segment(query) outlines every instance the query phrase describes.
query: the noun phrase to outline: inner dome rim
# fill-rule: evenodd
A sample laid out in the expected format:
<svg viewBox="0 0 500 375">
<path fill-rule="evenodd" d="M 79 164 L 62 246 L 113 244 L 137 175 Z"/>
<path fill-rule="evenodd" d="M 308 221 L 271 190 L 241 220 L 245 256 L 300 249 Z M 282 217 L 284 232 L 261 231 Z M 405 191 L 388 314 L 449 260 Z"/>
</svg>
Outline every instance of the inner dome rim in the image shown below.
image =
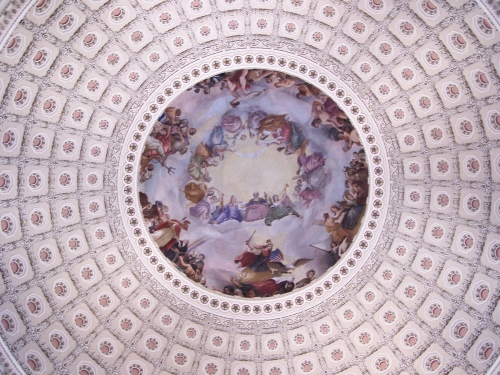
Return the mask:
<svg viewBox="0 0 500 375">
<path fill-rule="evenodd" d="M 278 71 L 295 76 L 319 88 L 339 106 L 349 117 L 353 125 L 363 139 L 362 143 L 366 151 L 369 144 L 366 140 L 367 134 L 360 129 L 356 116 L 364 116 L 364 125 L 370 124 L 369 134 L 379 141 L 371 141 L 371 147 L 378 147 L 377 155 L 382 156 L 380 164 L 384 170 L 377 178 L 371 169 L 374 164 L 370 159 L 368 176 L 369 192 L 365 215 L 366 216 L 375 199 L 384 202 L 379 209 L 382 213 L 378 220 L 379 224 L 370 240 L 371 244 L 362 251 L 364 255 L 356 262 L 354 267 L 347 267 L 347 255 L 342 258 L 324 274 L 308 286 L 277 297 L 256 298 L 248 299 L 224 295 L 198 286 L 192 280 L 181 286 L 179 279 L 186 280 L 185 275 L 178 277 L 179 272 L 168 263 L 154 241 L 147 235 L 148 245 L 152 249 L 157 261 L 161 260 L 171 268 L 165 268 L 162 274 L 172 274 L 168 281 L 154 272 L 158 262 L 152 266 L 144 256 L 143 251 L 138 251 L 137 241 L 131 241 L 132 246 L 145 266 L 151 271 L 162 286 L 192 306 L 195 302 L 197 307 L 204 311 L 234 318 L 237 313 L 239 319 L 253 319 L 265 316 L 263 306 L 255 314 L 253 307 L 257 305 L 277 305 L 281 303 L 280 315 L 285 316 L 295 314 L 316 305 L 339 291 L 352 280 L 371 257 L 367 256 L 372 253 L 383 228 L 383 221 L 387 215 L 390 192 L 386 191 L 381 198 L 375 198 L 376 179 L 382 179 L 383 186 L 389 186 L 390 177 L 388 160 L 383 142 L 374 118 L 364 102 L 356 95 L 354 90 L 335 73 L 305 58 L 281 51 L 247 48 L 221 52 L 209 56 L 187 65 L 167 78 L 151 93 L 136 114 L 125 139 L 120 160 L 119 173 L 123 176 L 123 166 L 128 163 L 125 156 L 131 151 L 127 145 L 137 131 L 137 124 L 147 125 L 142 131 L 144 137 L 136 143 L 136 153 L 140 154 L 143 149 L 145 136 L 149 134 L 159 113 L 159 107 L 154 98 L 161 96 L 168 99 L 160 105 L 165 108 L 195 83 L 214 75 L 213 70 L 220 73 L 243 69 L 266 69 Z M 341 268 L 346 269 L 349 276 L 336 284 L 330 286 L 329 290 L 314 293 L 321 283 L 329 282 L 335 272 Z M 240 309 L 234 312 L 228 307 L 225 311 L 221 309 L 219 299 L 223 299 L 233 304 L 240 303 L 250 307 L 250 311 L 242 315 Z M 361 225 L 347 254 L 352 254 L 358 242 L 367 229 L 367 219 L 363 217 Z M 182 78 L 186 76 L 192 77 L 192 71 L 207 64 L 211 66 L 207 73 L 200 72 L 199 76 L 182 84 Z M 353 100 L 348 106 L 330 94 L 339 90 L 344 92 L 343 98 L 347 96 Z M 293 305 L 299 294 L 313 293 L 313 297 L 307 302 L 303 297 L 301 306 Z M 122 219 L 131 239 L 141 236 L 134 236 L 127 215 L 123 214 Z M 118 192 L 121 201 L 127 197 L 122 190 L 126 184 L 120 175 Z M 315 73 L 313 78 L 326 77 L 327 81 L 322 84 L 311 79 L 310 71 Z M 138 183 L 134 182 L 136 202 L 132 205 L 138 210 Z M 243 58 L 236 68 L 231 66 L 237 56 Z M 146 109 L 154 103 L 157 108 L 153 115 Z M 335 83 L 335 88 L 329 92 L 326 87 L 331 82 Z M 275 64 L 282 57 L 287 63 L 283 66 Z M 195 299 L 189 298 L 193 290 L 199 291 Z M 225 66 L 220 62 L 230 57 L 229 66 Z M 292 69 L 288 68 L 290 61 L 296 61 L 296 66 Z M 141 216 L 140 227 L 147 233 Z M 358 109 L 355 115 L 348 110 L 354 107 Z M 293 306 L 285 310 L 283 306 L 287 302 Z M 203 295 L 207 297 L 206 302 L 199 302 Z M 259 55 L 264 58 L 262 62 L 256 62 Z M 220 65 L 213 69 L 212 64 L 217 61 Z M 187 292 L 182 292 L 183 286 L 188 285 Z M 245 61 L 247 56 L 253 57 L 250 62 Z M 269 58 L 275 59 L 271 64 L 267 63 Z M 136 159 L 133 163 L 136 168 L 139 163 Z M 212 306 L 212 301 L 217 301 L 216 307 Z M 300 72 L 303 65 L 307 70 Z M 273 313 L 272 308 L 267 314 Z M 168 91 L 170 96 L 164 93 Z M 170 281 L 170 287 L 166 285 Z"/>
</svg>

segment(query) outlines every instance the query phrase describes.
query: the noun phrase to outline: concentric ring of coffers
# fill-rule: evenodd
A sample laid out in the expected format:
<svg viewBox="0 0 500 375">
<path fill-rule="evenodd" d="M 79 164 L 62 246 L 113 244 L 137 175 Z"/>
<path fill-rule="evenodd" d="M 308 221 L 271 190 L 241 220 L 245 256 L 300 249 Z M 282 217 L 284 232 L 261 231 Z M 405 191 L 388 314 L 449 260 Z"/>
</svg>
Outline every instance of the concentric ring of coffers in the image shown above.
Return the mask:
<svg viewBox="0 0 500 375">
<path fill-rule="evenodd" d="M 350 295 L 357 300 L 356 304 L 348 303 L 344 306 L 338 306 L 339 315 L 332 310 L 325 312 L 328 316 L 319 319 L 304 317 L 311 328 L 302 327 L 286 336 L 279 333 L 258 337 L 246 334 L 233 347 L 237 350 L 248 348 L 244 353 L 253 353 L 254 348 L 261 346 L 263 355 L 277 355 L 270 349 L 280 350 L 285 345 L 302 343 L 303 346 L 293 346 L 298 350 L 309 350 L 303 358 L 281 362 L 275 361 L 263 362 L 262 373 L 274 374 L 292 367 L 298 372 L 305 369 L 316 371 L 325 365 L 329 368 L 346 365 L 353 355 L 366 356 L 364 363 L 370 370 L 377 371 L 385 367 L 391 370 L 398 366 L 398 362 L 392 351 L 398 351 L 406 357 L 415 359 L 413 365 L 418 372 L 425 372 L 437 367 L 441 369 L 452 361 L 445 353 L 456 350 L 462 354 L 461 362 L 452 362 L 454 366 L 460 366 L 452 370 L 453 374 L 461 373 L 464 367 L 467 371 L 486 371 L 486 366 L 492 362 L 499 341 L 495 333 L 498 320 L 495 297 L 496 282 L 488 276 L 497 273 L 499 263 L 498 236 L 494 233 L 490 233 L 484 238 L 478 228 L 486 218 L 491 217 L 493 225 L 497 225 L 496 210 L 488 210 L 489 201 L 498 208 L 498 194 L 494 193 L 491 201 L 489 192 L 485 195 L 464 190 L 450 190 L 447 185 L 449 180 L 440 178 L 447 168 L 450 174 L 459 174 L 468 178 L 498 182 L 498 149 L 491 145 L 498 139 L 499 125 L 498 105 L 491 97 L 495 93 L 494 89 L 497 78 L 498 64 L 494 53 L 488 48 L 477 48 L 480 44 L 485 47 L 494 43 L 497 30 L 494 22 L 489 21 L 487 16 L 482 13 L 482 5 L 450 0 L 447 4 L 443 2 L 426 1 L 411 3 L 411 7 L 403 7 L 394 21 L 396 27 L 388 26 L 384 34 L 374 40 L 368 37 L 375 31 L 372 18 L 376 20 L 384 20 L 392 9 L 392 3 L 385 1 L 373 1 L 359 2 L 359 12 L 354 7 L 349 10 L 356 14 L 348 14 L 350 28 L 337 32 L 329 54 L 344 65 L 347 74 L 354 74 L 368 84 L 359 86 L 361 91 L 379 105 L 382 112 L 387 109 L 387 117 L 383 116 L 397 130 L 398 144 L 394 146 L 401 151 L 401 155 L 397 157 L 398 163 L 403 159 L 409 159 L 408 167 L 412 166 L 412 172 L 422 172 L 414 174 L 401 166 L 406 175 L 416 177 L 405 193 L 397 212 L 406 211 L 412 213 L 411 217 L 404 215 L 401 228 L 393 228 L 397 236 L 390 247 L 389 256 L 373 276 L 373 282 L 368 283 L 359 293 Z M 127 293 L 137 287 L 140 281 L 134 278 L 132 274 L 119 269 L 123 262 L 122 255 L 128 255 L 126 250 L 109 249 L 110 257 L 103 257 L 108 253 L 107 248 L 105 254 L 97 260 L 99 269 L 104 273 L 118 272 L 111 276 L 114 284 L 119 286 L 120 300 L 107 291 L 99 291 L 98 296 L 102 296 L 102 305 L 96 300 L 74 306 L 79 312 L 75 315 L 68 314 L 66 327 L 76 327 L 67 337 L 72 337 L 80 343 L 84 335 L 91 333 L 98 321 L 87 306 L 94 304 L 107 314 L 125 302 L 121 291 Z M 63 298 L 65 289 L 57 279 L 47 281 L 49 293 L 45 294 L 41 289 L 31 288 L 29 298 L 23 295 L 21 305 L 7 305 L 11 311 L 19 310 L 20 314 L 10 314 L 2 323 L 2 327 L 8 328 L 1 333 L 10 340 L 24 334 L 22 323 L 26 321 L 22 309 L 33 310 L 33 314 L 26 312 L 35 326 L 51 316 L 49 302 L 60 300 L 51 295 L 56 288 Z M 9 265 L 5 268 L 16 284 L 25 285 L 34 277 L 23 264 L 27 265 L 35 259 L 42 272 L 48 272 L 62 261 L 58 256 L 58 247 L 49 243 L 43 247 L 35 247 L 33 254 L 9 254 Z M 102 65 L 105 72 L 99 77 L 91 77 L 87 80 L 78 81 L 83 69 L 72 70 L 76 65 L 58 66 L 48 73 L 60 78 L 58 68 L 70 81 L 56 79 L 59 83 L 86 87 L 84 97 L 97 88 L 97 93 L 103 95 L 108 84 L 102 78 L 112 78 L 111 73 L 117 73 L 127 62 L 122 53 L 127 47 L 110 53 L 109 64 Z M 112 346 L 118 349 L 118 341 L 123 340 L 122 335 L 118 338 L 106 330 L 106 337 L 96 337 L 96 344 L 90 349 L 92 358 L 86 354 L 79 355 L 71 365 L 71 372 L 86 371 L 98 371 L 100 366 L 107 369 L 106 362 L 99 358 L 99 365 L 92 359 Z M 29 184 L 28 175 L 22 175 L 26 180 L 26 190 L 39 195 L 48 186 L 46 182 L 68 186 L 69 191 L 77 186 L 75 184 L 78 178 L 86 188 L 85 174 L 81 177 L 75 171 L 66 168 L 66 173 L 56 172 L 55 180 L 44 179 L 44 170 L 39 169 L 29 173 L 33 183 Z M 31 342 L 16 351 L 17 358 L 28 370 L 33 367 L 40 371 L 46 364 L 45 370 L 50 372 L 50 359 L 46 357 L 54 346 L 43 347 L 43 342 L 49 341 L 48 335 L 37 339 L 39 343 Z M 151 63 L 143 70 L 127 66 L 120 75 L 129 87 L 138 87 L 131 84 L 137 77 L 133 72 L 139 73 L 139 82 L 165 62 L 167 53 L 157 46 L 152 46 L 150 50 L 145 49 L 143 59 Z M 87 257 L 86 238 L 93 241 L 102 228 L 86 228 L 68 238 L 63 238 L 59 245 L 61 250 L 70 254 L 64 262 L 72 261 L 77 256 Z M 231 23 L 240 32 L 269 31 L 273 21 L 272 14 L 264 10 L 257 10 L 250 23 L 241 22 L 242 18 L 232 17 L 220 25 L 224 28 Z M 416 95 L 407 102 L 403 101 L 396 103 L 390 100 L 401 94 L 414 93 L 420 79 L 426 80 L 444 71 L 451 66 L 456 68 L 457 75 L 451 80 L 447 79 L 430 88 L 430 95 Z M 68 124 L 81 124 L 82 128 L 88 124 L 103 131 L 95 134 L 107 134 L 116 125 L 113 121 L 120 117 L 119 112 L 108 112 L 114 114 L 101 121 L 90 120 L 88 108 L 75 109 L 75 116 L 68 116 L 82 121 L 68 119 Z M 459 209 L 459 217 L 467 219 L 467 225 L 451 226 L 447 228 L 444 223 L 429 222 L 429 231 L 425 230 L 424 238 L 412 237 L 415 232 L 425 228 L 425 222 L 415 210 L 426 210 L 429 204 L 431 215 L 442 215 L 455 218 L 456 210 Z M 424 44 L 399 67 L 390 63 L 402 51 L 401 43 L 411 46 L 416 40 L 413 35 L 429 28 L 438 27 L 431 31 L 432 42 Z M 409 312 L 416 312 L 421 303 L 417 303 L 409 310 L 405 306 L 416 300 L 426 293 L 426 287 L 420 282 L 437 277 L 437 285 L 427 301 L 422 298 L 423 307 L 417 314 L 424 322 L 416 326 L 409 323 L 403 326 L 398 324 Z M 194 364 L 195 354 L 186 347 L 174 346 L 165 355 L 170 366 L 178 363 L 177 369 L 187 369 Z M 113 320 L 113 327 L 120 330 L 119 323 L 123 326 L 123 333 L 136 332 L 142 320 L 141 314 L 125 309 Z M 368 327 L 364 326 L 349 338 L 355 347 L 349 345 L 334 332 L 340 325 L 349 330 L 361 315 L 371 313 L 376 323 Z M 318 2 L 314 17 L 336 25 L 345 13 L 345 9 L 339 3 L 329 7 Z M 457 113 L 450 117 L 450 122 L 414 129 L 409 129 L 412 122 L 421 123 L 439 107 L 441 99 L 447 106 L 442 108 L 443 113 L 449 114 L 456 107 Z M 307 48 L 305 44 L 314 45 L 314 48 L 325 48 L 322 44 L 331 37 L 325 27 L 321 28 L 321 24 L 316 24 L 306 35 L 305 43 L 298 44 L 302 50 Z M 131 12 L 134 8 L 128 4 L 124 4 L 125 11 L 117 12 L 117 28 L 122 27 L 125 22 L 132 22 L 130 29 L 124 32 L 123 39 L 127 39 L 137 28 L 134 19 L 137 15 Z M 371 355 L 366 354 L 366 349 L 377 343 L 377 332 L 380 328 L 393 336 L 392 341 L 397 349 L 384 346 Z M 221 331 L 209 333 L 206 341 L 207 349 L 228 348 L 228 340 L 222 327 Z M 175 328 L 177 324 L 175 312 L 159 310 L 155 320 L 157 327 Z M 125 372 L 143 370 L 151 366 L 147 361 L 131 354 L 121 369 Z M 63 146 L 53 134 L 48 134 L 47 143 L 36 141 L 36 146 L 41 148 L 44 152 L 28 154 L 30 158 L 37 159 L 52 149 L 54 145 Z M 58 10 L 57 21 L 61 18 L 62 24 L 68 24 L 70 37 L 85 20 L 75 11 L 76 18 L 66 20 L 63 13 L 69 8 Z M 221 369 L 225 364 L 221 357 L 212 354 L 201 359 L 202 369 L 206 374 L 209 369 Z M 296 37 L 301 26 L 300 17 L 285 13 L 286 35 Z M 490 147 L 489 152 L 478 156 L 475 150 L 449 156 L 447 147 L 452 145 L 463 145 L 467 148 L 482 147 Z M 123 108 L 128 98 L 119 95 L 112 101 L 113 95 L 104 95 L 105 111 Z M 392 77 L 385 77 L 371 85 L 370 79 L 387 63 L 393 69 Z M 401 281 L 402 277 L 398 272 L 400 266 L 410 268 L 411 278 L 404 279 L 404 288 L 396 290 L 391 289 L 393 284 Z M 439 227 L 445 230 L 444 235 L 450 240 L 444 244 L 444 251 L 451 259 L 441 260 L 439 247 L 435 247 L 436 240 L 443 237 Z M 151 312 L 135 304 L 144 298 L 151 301 L 144 306 L 155 306 L 155 299 L 140 290 L 139 301 L 132 301 L 128 307 L 133 306 L 146 313 Z M 26 49 L 29 44 L 24 41 L 18 44 L 16 39 L 12 46 L 23 46 L 18 52 L 22 56 L 26 50 L 29 64 L 38 51 Z M 200 1 L 197 7 L 191 8 L 188 1 L 185 8 L 190 8 L 190 14 L 206 15 L 208 1 Z M 430 345 L 423 352 L 429 330 L 440 333 L 438 340 L 442 337 L 445 341 Z M 40 74 L 44 74 L 44 69 L 50 65 L 49 53 L 44 50 L 39 54 Z M 41 1 L 40 24 L 58 7 L 44 5 L 45 1 Z M 64 341 L 57 338 L 65 331 L 64 327 L 51 327 L 47 332 L 53 334 L 55 346 Z M 242 364 L 230 364 L 243 375 L 256 372 L 255 367 Z M 286 12 L 291 9 L 301 13 L 307 8 L 308 1 L 297 1 L 295 5 L 287 4 Z M 161 351 L 162 345 L 156 346 L 150 336 L 152 332 L 145 332 L 138 343 L 138 347 L 149 340 L 153 349 Z M 70 272 L 76 276 L 84 274 L 88 277 L 87 262 L 83 261 Z M 12 133 L 6 145 L 20 146 L 24 135 Z M 412 152 L 419 152 L 423 150 L 431 150 L 439 157 L 425 158 L 414 158 Z M 78 155 L 88 149 L 73 148 L 68 142 L 65 153 L 61 150 L 61 155 Z M 445 300 L 455 295 L 459 303 L 459 309 L 450 312 Z M 195 324 L 190 321 L 178 330 L 186 339 Z M 325 362 L 320 362 L 312 352 L 312 345 L 321 346 Z M 50 115 L 53 108 L 59 108 L 62 102 L 52 101 L 49 93 L 46 114 Z M 239 3 L 228 0 L 217 4 L 221 11 L 227 10 Z M 14 179 L 5 179 L 11 183 L 5 191 L 9 194 L 17 190 L 17 180 L 13 171 Z M 391 299 L 394 304 L 386 303 L 378 310 L 377 303 L 383 295 L 393 295 Z M 188 50 L 193 46 L 192 42 L 183 34 L 178 43 Z M 430 194 L 420 186 L 420 181 L 430 181 L 429 177 L 433 180 Z M 411 244 L 415 239 L 431 249 L 423 252 Z M 451 25 L 446 24 L 439 25 L 440 20 L 447 15 L 454 15 Z M 39 218 L 47 220 L 47 215 L 35 213 L 34 222 L 48 223 Z M 471 260 L 480 258 L 480 269 L 470 269 Z M 475 335 L 478 319 L 487 321 L 479 329 L 483 329 L 481 334 Z M 50 218 L 54 222 L 62 219 L 63 208 Z M 9 285 L 1 284 L 0 291 L 13 291 L 13 284 Z M 489 103 L 478 111 L 477 107 L 481 102 L 482 94 Z M 100 8 L 105 19 L 115 9 Z M 90 39 L 88 44 L 93 48 L 99 49 L 106 45 L 105 43 L 94 44 Z M 468 98 L 468 103 L 472 103 L 472 107 L 465 110 L 463 106 L 464 98 Z M 367 49 L 358 54 L 359 45 L 366 42 Z M 203 326 L 192 339 L 197 340 L 202 336 Z M 105 47 L 97 57 L 107 58 L 107 52 Z M 20 107 L 26 98 L 22 90 L 19 102 Z M 475 60 L 480 50 L 482 61 L 476 65 Z M 175 25 L 167 16 L 165 24 L 169 27 Z M 31 218 L 20 207 L 21 217 Z M 448 318 L 450 323 L 444 327 L 439 323 Z M 17 215 L 7 216 L 15 225 Z M 65 356 L 72 347 L 60 345 L 65 351 Z M 178 305 L 171 304 L 172 309 L 178 311 L 182 308 Z M 196 27 L 193 21 L 192 30 L 196 33 L 202 27 Z M 311 38 L 315 31 L 322 31 L 323 35 L 317 34 L 315 39 Z M 188 320 L 198 321 L 196 317 L 188 314 Z M 15 90 L 9 93 L 7 99 L 14 98 Z M 100 274 L 94 274 L 93 282 L 100 279 Z M 96 241 L 91 246 L 107 246 Z M 77 34 L 76 39 L 88 36 L 84 31 L 83 35 Z M 104 3 L 93 4 L 89 2 L 94 9 Z M 107 25 L 100 23 L 99 28 L 106 30 Z M 156 355 L 153 350 L 145 349 L 148 354 Z M 96 30 L 87 30 L 87 24 L 81 28 L 91 33 Z M 324 344 L 327 339 L 336 340 L 332 343 Z M 35 96 L 42 95 L 45 91 L 38 91 Z M 56 121 L 57 116 L 50 116 L 51 121 Z M 418 225 L 410 231 L 412 222 Z M 117 354 L 121 349 L 107 352 Z M 50 230 L 48 226 L 42 226 L 43 230 Z M 33 208 L 44 207 L 28 207 L 29 214 Z M 257 27 L 257 23 L 263 25 L 263 29 Z M 421 355 L 413 354 L 420 349 Z M 119 59 L 113 60 L 115 52 Z M 171 34 L 180 34 L 176 29 Z M 68 141 L 75 140 L 75 137 L 69 137 Z M 334 338 L 322 332 L 329 332 Z M 105 343 L 113 341 L 110 347 Z M 140 2 L 140 6 L 146 6 L 144 2 Z M 149 39 L 141 39 L 144 44 Z M 97 177 L 107 177 L 106 173 Z M 460 80 L 462 73 L 465 80 Z M 78 301 L 78 296 L 71 295 Z M 73 360 L 70 356 L 67 363 Z M 491 159 L 495 163 L 487 163 Z M 105 237 L 109 239 L 111 232 Z M 89 207 L 84 203 L 85 210 Z M 359 34 L 353 31 L 355 27 Z M 68 303 L 74 301 L 69 298 Z M 93 322 L 87 326 L 88 321 Z M 83 327 L 80 331 L 78 325 Z M 64 275 L 69 279 L 69 274 Z M 105 156 L 108 150 L 104 150 Z"/>
</svg>

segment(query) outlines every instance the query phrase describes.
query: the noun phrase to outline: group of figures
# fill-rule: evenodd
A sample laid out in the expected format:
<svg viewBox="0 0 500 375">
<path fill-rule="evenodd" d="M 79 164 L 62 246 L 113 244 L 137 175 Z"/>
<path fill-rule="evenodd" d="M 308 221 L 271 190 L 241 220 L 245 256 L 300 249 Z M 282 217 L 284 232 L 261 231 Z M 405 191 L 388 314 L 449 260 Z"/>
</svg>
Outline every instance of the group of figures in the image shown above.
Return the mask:
<svg viewBox="0 0 500 375">
<path fill-rule="evenodd" d="M 193 281 L 228 295 L 247 297 L 265 297 L 288 292 L 306 285 L 336 263 L 348 249 L 359 227 L 368 195 L 368 168 L 358 134 L 337 104 L 315 87 L 297 78 L 279 72 L 264 70 L 240 70 L 214 76 L 195 85 L 172 103 L 158 119 L 146 141 L 142 156 L 140 174 L 143 215 L 151 235 L 164 255 Z M 224 164 L 229 154 L 241 156 L 241 168 L 245 168 L 244 160 L 257 159 L 268 149 L 278 153 L 293 166 L 291 175 L 282 181 L 282 191 L 245 190 L 226 194 L 228 187 L 223 184 Z M 263 162 L 261 174 L 266 178 L 273 178 L 272 172 L 266 173 L 266 164 L 273 163 L 267 159 Z M 275 248 L 275 236 L 284 232 L 279 246 L 286 251 Z M 326 229 L 327 241 L 316 229 L 320 224 Z M 331 206 L 329 214 L 323 212 L 324 205 Z M 285 264 L 285 257 L 296 260 Z M 180 220 L 171 219 L 171 215 L 184 218 Z M 309 271 L 301 266 L 310 263 Z M 252 239 L 257 231 L 259 239 Z"/>
<path fill-rule="evenodd" d="M 168 156 L 178 153 L 183 154 L 187 152 L 189 144 L 189 138 L 196 133 L 196 129 L 191 128 L 189 121 L 186 119 L 181 119 L 181 110 L 169 106 L 162 114 L 155 123 L 153 129 L 146 140 L 145 147 L 141 157 L 140 182 L 144 182 L 152 177 L 155 168 L 154 163 L 167 168 L 170 175 L 176 169 L 173 167 L 168 167 L 166 163 Z"/>
<path fill-rule="evenodd" d="M 225 285 L 221 292 L 225 294 L 230 295 L 250 298 L 257 297 L 266 297 L 290 292 L 295 288 L 299 288 L 308 285 L 314 278 L 316 273 L 315 270 L 310 270 L 306 273 L 306 277 L 296 283 L 294 281 L 295 277 L 291 273 L 297 268 L 310 262 L 313 259 L 302 258 L 298 259 L 292 264 L 285 264 L 282 262 L 284 258 L 283 254 L 278 248 L 274 249 L 274 245 L 271 239 L 267 239 L 265 243 L 260 245 L 252 244 L 250 238 L 246 243 L 243 253 L 237 256 L 234 261 L 242 269 L 239 273 L 236 279 L 230 277 L 231 284 Z M 214 286 L 213 290 L 217 290 Z"/>
<path fill-rule="evenodd" d="M 249 110 L 245 124 L 240 116 L 232 115 L 230 110 L 222 118 L 219 125 L 212 129 L 208 141 L 198 144 L 190 161 L 189 174 L 196 181 L 211 181 L 206 167 L 215 166 L 224 159 L 224 152 L 234 151 L 234 144 L 237 139 L 246 140 L 246 129 L 250 138 L 256 138 L 256 143 L 270 144 L 275 143 L 279 145 L 278 150 L 290 154 L 300 149 L 303 153 L 308 143 L 299 124 L 288 120 L 286 114 L 270 115 L 253 105 Z M 214 76 L 194 85 L 194 93 L 202 91 L 207 95 L 211 93 L 211 88 L 227 89 L 234 99 L 229 102 L 232 107 L 236 107 L 244 100 L 255 98 L 266 92 L 267 88 L 249 92 L 251 85 L 263 80 L 275 89 L 297 87 L 296 98 L 314 98 L 311 113 L 313 119 L 310 126 L 317 128 L 322 125 L 328 127 L 328 136 L 335 141 L 345 141 L 343 151 L 349 151 L 353 145 L 361 146 L 359 135 L 353 127 L 345 114 L 334 101 L 314 86 L 284 73 L 268 70 L 252 69 L 245 69 Z M 166 166 L 166 161 L 169 155 L 187 153 L 190 139 L 196 132 L 187 119 L 181 117 L 182 111 L 174 107 L 168 107 L 157 120 L 147 139 L 141 162 L 141 183 L 152 177 L 155 162 L 168 169 L 170 174 L 175 168 Z"/>
<path fill-rule="evenodd" d="M 335 257 L 335 263 L 346 252 L 352 242 L 355 232 L 365 208 L 368 195 L 368 168 L 365 157 L 364 148 L 359 151 L 353 153 L 354 158 L 344 170 L 346 179 L 345 184 L 346 189 L 340 201 L 330 207 L 331 213 L 324 213 L 324 226 L 327 232 L 332 235 L 332 239 L 331 250 Z"/>
<path fill-rule="evenodd" d="M 271 197 L 265 192 L 264 197 L 260 197 L 258 192 L 253 192 L 253 198 L 246 203 L 238 202 L 236 196 L 232 195 L 229 202 L 224 205 L 223 194 L 218 198 L 218 190 L 211 188 L 207 189 L 206 185 L 197 185 L 190 182 L 185 188 L 185 196 L 195 205 L 190 205 L 189 212 L 193 217 L 198 217 L 204 219 L 208 219 L 210 224 L 220 224 L 230 220 L 234 220 L 240 222 L 253 222 L 264 219 L 265 225 L 270 226 L 274 220 L 278 220 L 291 215 L 301 218 L 303 217 L 295 210 L 295 206 L 286 192 L 286 187 L 280 195 L 276 194 Z M 189 191 L 208 191 L 205 197 L 199 200 L 193 198 Z"/>
<path fill-rule="evenodd" d="M 187 219 L 178 220 L 170 218 L 168 206 L 159 201 L 151 203 L 145 193 L 140 192 L 139 195 L 143 216 L 148 227 L 151 235 L 164 255 L 171 261 L 192 280 L 206 286 L 206 279 L 203 275 L 204 261 L 205 255 L 196 253 L 196 251 L 188 252 L 189 244 L 189 239 L 180 240 L 180 235 L 182 231 L 187 231 L 191 223 Z"/>
</svg>

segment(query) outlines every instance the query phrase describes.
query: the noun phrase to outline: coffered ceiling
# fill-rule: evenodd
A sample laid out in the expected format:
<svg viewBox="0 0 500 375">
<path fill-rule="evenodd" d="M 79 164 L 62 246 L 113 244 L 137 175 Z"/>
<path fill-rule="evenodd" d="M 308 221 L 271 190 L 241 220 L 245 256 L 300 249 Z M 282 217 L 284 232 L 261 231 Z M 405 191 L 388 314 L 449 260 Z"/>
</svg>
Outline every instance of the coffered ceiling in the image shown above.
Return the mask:
<svg viewBox="0 0 500 375">
<path fill-rule="evenodd" d="M 206 374 L 210 375 L 359 374 L 477 374 L 496 373 L 500 342 L 499 278 L 500 274 L 500 96 L 500 40 L 497 17 L 498 5 L 462 0 L 171 0 L 40 0 L 31 3 L 22 0 L 2 3 L 0 66 L 0 244 L 0 374 Z M 349 253 L 320 280 L 288 296 L 249 300 L 227 296 L 199 286 L 184 278 L 164 259 L 136 219 L 138 157 L 154 119 L 173 98 L 199 80 L 223 71 L 258 67 L 291 73 L 327 92 L 347 114 L 362 137 L 370 168 L 370 199 L 364 223 Z"/>
</svg>

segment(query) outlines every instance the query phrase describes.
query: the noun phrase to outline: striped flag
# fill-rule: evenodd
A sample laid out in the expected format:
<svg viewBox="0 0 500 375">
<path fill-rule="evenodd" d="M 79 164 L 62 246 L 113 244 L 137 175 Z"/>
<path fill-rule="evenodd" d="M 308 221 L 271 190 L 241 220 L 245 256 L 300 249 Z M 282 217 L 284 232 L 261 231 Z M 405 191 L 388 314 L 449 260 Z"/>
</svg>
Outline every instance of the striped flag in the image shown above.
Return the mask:
<svg viewBox="0 0 500 375">
<path fill-rule="evenodd" d="M 273 250 L 270 255 L 269 262 L 279 262 L 283 261 L 284 258 L 282 252 L 278 248 L 274 250 Z"/>
</svg>

